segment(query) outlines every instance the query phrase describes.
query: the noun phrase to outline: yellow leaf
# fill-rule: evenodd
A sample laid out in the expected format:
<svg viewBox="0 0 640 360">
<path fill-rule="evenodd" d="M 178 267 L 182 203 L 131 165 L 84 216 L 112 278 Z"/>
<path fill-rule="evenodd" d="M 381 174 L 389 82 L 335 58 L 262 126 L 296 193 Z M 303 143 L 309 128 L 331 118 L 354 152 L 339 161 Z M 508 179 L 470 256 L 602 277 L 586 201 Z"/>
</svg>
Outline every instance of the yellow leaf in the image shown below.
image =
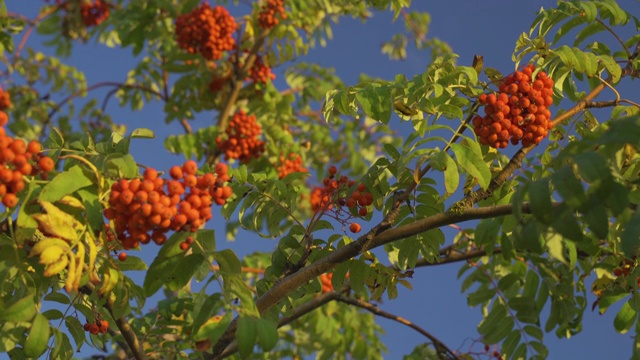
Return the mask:
<svg viewBox="0 0 640 360">
<path fill-rule="evenodd" d="M 78 245 L 75 258 L 76 263 L 76 269 L 75 280 L 73 284 L 73 290 L 77 290 L 80 284 L 81 279 L 85 262 L 85 246 L 83 242 L 79 242 Z"/>
<path fill-rule="evenodd" d="M 73 254 L 69 252 L 68 258 L 69 268 L 67 273 L 67 277 L 65 283 L 65 290 L 70 294 L 72 293 L 76 275 L 76 260 Z"/>
<path fill-rule="evenodd" d="M 65 250 L 62 248 L 54 245 L 48 247 L 40 254 L 40 258 L 39 263 L 44 265 L 48 265 L 56 262 L 65 254 Z"/>
<path fill-rule="evenodd" d="M 52 238 L 46 237 L 41 240 L 35 244 L 30 252 L 29 257 L 32 257 L 40 255 L 47 248 L 55 246 L 64 249 L 65 252 L 70 251 L 70 247 L 67 241 L 56 238 Z"/>
<path fill-rule="evenodd" d="M 43 274 L 45 277 L 49 277 L 58 274 L 68 266 L 69 260 L 67 256 L 62 256 L 59 260 L 58 262 L 48 265 L 45 270 Z"/>
<path fill-rule="evenodd" d="M 90 281 L 93 283 L 98 283 L 99 279 L 97 275 L 95 274 L 94 269 L 95 262 L 97 255 L 97 248 L 95 244 L 94 239 L 91 237 L 87 236 L 85 239 L 87 240 L 89 247 L 89 271 Z"/>
<path fill-rule="evenodd" d="M 103 277 L 103 282 L 102 286 L 99 290 L 99 294 L 102 295 L 109 293 L 110 293 L 118 282 L 118 271 L 112 268 L 108 268 L 108 272 L 105 272 L 104 276 Z"/>
<path fill-rule="evenodd" d="M 84 204 L 78 199 L 72 196 L 68 195 L 67 195 L 62 198 L 62 199 L 58 200 L 58 204 L 59 203 L 70 206 L 75 208 L 84 210 L 85 208 Z"/>
<path fill-rule="evenodd" d="M 78 240 L 78 235 L 77 230 L 84 230 L 84 225 L 77 220 L 71 215 L 63 211 L 51 203 L 46 201 L 39 201 L 40 205 L 44 208 L 47 214 L 35 214 L 33 217 L 43 229 L 45 233 L 70 241 L 74 243 Z"/>
</svg>

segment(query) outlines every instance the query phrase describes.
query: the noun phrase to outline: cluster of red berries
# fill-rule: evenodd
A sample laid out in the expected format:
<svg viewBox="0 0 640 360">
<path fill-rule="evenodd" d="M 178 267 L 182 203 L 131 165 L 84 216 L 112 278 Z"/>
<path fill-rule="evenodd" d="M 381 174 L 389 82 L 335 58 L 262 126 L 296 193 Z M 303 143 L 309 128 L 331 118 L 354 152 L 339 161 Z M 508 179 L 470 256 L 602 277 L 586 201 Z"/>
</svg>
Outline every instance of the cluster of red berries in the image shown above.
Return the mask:
<svg viewBox="0 0 640 360">
<path fill-rule="evenodd" d="M 232 194 L 231 187 L 224 185 L 229 179 L 227 172 L 228 168 L 226 164 L 220 163 L 215 165 L 215 174 L 209 173 L 199 176 L 195 175 L 198 169 L 196 161 L 188 160 L 181 166 L 173 166 L 169 172 L 171 180 L 160 178 L 156 170 L 148 168 L 144 171 L 143 179 L 121 179 L 112 185 L 108 208 L 104 210 L 104 217 L 115 222 L 116 238 L 121 242 L 124 249 L 134 248 L 141 244 L 147 244 L 152 240 L 160 246 L 167 241 L 167 231 L 195 231 L 212 218 L 211 204 L 223 205 Z"/>
<path fill-rule="evenodd" d="M 8 114 L 0 109 L 0 197 L 2 197 L 2 204 L 7 208 L 14 208 L 18 203 L 18 199 L 17 194 L 25 188 L 24 176 L 33 176 L 40 175 L 41 178 L 46 179 L 48 173 L 54 169 L 55 165 L 53 160 L 49 157 L 41 154 L 42 147 L 40 143 L 34 140 L 27 143 L 20 139 L 15 139 L 7 134 L 4 126 L 8 121 Z M 5 109 L 10 106 L 10 101 L 7 94 L 0 89 L 0 108 Z"/>
<path fill-rule="evenodd" d="M 322 287 L 322 293 L 325 293 L 330 292 L 334 290 L 332 283 L 332 281 L 333 273 L 325 273 L 321 275 L 320 275 L 319 279 L 321 283 Z"/>
<path fill-rule="evenodd" d="M 484 353 L 492 358 L 496 358 L 494 359 L 499 360 L 503 359 L 503 358 L 499 351 L 495 350 L 491 350 L 491 349 L 490 345 L 486 344 L 484 346 Z"/>
<path fill-rule="evenodd" d="M 278 176 L 281 179 L 288 175 L 292 173 L 299 172 L 309 172 L 303 165 L 302 159 L 300 155 L 295 153 L 289 153 L 286 157 L 282 155 L 279 158 L 280 163 L 277 167 Z"/>
<path fill-rule="evenodd" d="M 11 105 L 10 96 L 8 92 L 5 92 L 0 86 L 0 111 L 3 111 L 7 109 L 12 106 Z"/>
<path fill-rule="evenodd" d="M 220 151 L 225 153 L 225 160 L 238 159 L 243 163 L 247 163 L 253 158 L 258 158 L 265 150 L 265 145 L 263 141 L 259 140 L 262 130 L 261 125 L 257 123 L 255 115 L 247 115 L 243 110 L 239 110 L 231 119 L 225 132 L 227 136 L 225 141 L 220 135 L 216 140 L 217 147 Z"/>
<path fill-rule="evenodd" d="M 97 319 L 96 319 L 95 323 L 89 323 L 88 321 L 83 325 L 83 329 L 88 332 L 95 335 L 101 333 L 99 334 L 103 334 L 107 332 L 109 328 L 109 323 L 107 320 L 101 319 L 103 320 Z"/>
<path fill-rule="evenodd" d="M 224 51 L 229 51 L 235 49 L 235 42 L 233 35 L 237 27 L 236 21 L 224 7 L 216 5 L 213 9 L 209 4 L 205 2 L 189 13 L 177 17 L 175 31 L 179 47 L 193 54 L 200 53 L 206 60 L 217 60 L 221 59 Z"/>
<path fill-rule="evenodd" d="M 627 277 L 630 273 L 632 269 L 632 265 L 629 263 L 625 263 L 619 267 L 615 269 L 614 268 L 613 274 L 617 277 Z M 639 289 L 640 287 L 640 278 L 638 278 L 638 282 L 637 282 Z"/>
<path fill-rule="evenodd" d="M 83 22 L 86 27 L 97 26 L 109 17 L 109 4 L 101 0 L 89 1 L 91 2 L 84 1 L 81 3 L 80 8 L 81 17 Z"/>
<path fill-rule="evenodd" d="M 473 126 L 480 143 L 496 148 L 504 148 L 508 146 L 508 140 L 515 146 L 521 141 L 523 146 L 527 147 L 533 144 L 538 144 L 548 135 L 548 131 L 552 126 L 551 113 L 547 108 L 553 104 L 553 79 L 549 78 L 545 72 L 539 71 L 534 80 L 532 75 L 535 70 L 534 64 L 529 64 L 521 70 L 505 77 L 499 86 L 499 93 L 483 94 L 479 96 L 478 101 L 485 106 L 485 117 L 475 116 L 472 120 Z"/>
<path fill-rule="evenodd" d="M 283 4 L 283 0 L 267 0 L 265 4 L 262 5 L 260 13 L 258 15 L 258 24 L 260 28 L 265 29 L 270 29 L 276 26 L 279 22 L 279 18 L 283 20 L 288 16 L 286 16 Z"/>
<path fill-rule="evenodd" d="M 269 66 L 264 63 L 261 56 L 257 56 L 255 61 L 249 71 L 249 77 L 252 82 L 266 84 L 268 81 L 275 80 L 276 76 L 271 70 Z"/>
<path fill-rule="evenodd" d="M 229 82 L 229 76 L 221 76 L 223 77 L 218 76 L 214 76 L 209 84 L 209 91 L 213 93 L 220 91 L 223 87 L 228 80 Z"/>
<path fill-rule="evenodd" d="M 327 210 L 334 210 L 338 219 L 344 207 L 353 210 L 357 210 L 357 214 L 362 217 L 367 215 L 368 211 L 367 207 L 373 203 L 373 195 L 369 192 L 363 183 L 356 185 L 355 181 L 351 180 L 347 176 L 342 176 L 337 179 L 337 168 L 333 165 L 328 169 L 329 175 L 323 179 L 323 187 L 317 187 L 311 192 L 310 199 L 311 209 L 315 212 Z M 360 224 L 354 222 L 350 224 L 349 228 L 351 232 L 356 233 L 360 232 L 361 228 Z M 355 186 L 357 188 L 347 197 L 346 192 Z M 335 208 L 334 209 L 334 205 L 339 205 Z"/>
</svg>

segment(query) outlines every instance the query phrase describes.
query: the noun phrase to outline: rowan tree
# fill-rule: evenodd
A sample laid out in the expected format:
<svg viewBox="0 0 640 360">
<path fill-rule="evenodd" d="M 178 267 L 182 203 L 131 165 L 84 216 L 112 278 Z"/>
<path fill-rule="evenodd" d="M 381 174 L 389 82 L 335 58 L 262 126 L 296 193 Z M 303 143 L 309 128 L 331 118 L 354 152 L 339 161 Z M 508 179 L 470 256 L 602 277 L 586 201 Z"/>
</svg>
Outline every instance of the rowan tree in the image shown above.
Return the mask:
<svg viewBox="0 0 640 360">
<path fill-rule="evenodd" d="M 640 356 L 638 288 L 640 284 L 639 247 L 640 106 L 636 93 L 625 93 L 620 86 L 640 76 L 640 24 L 636 8 L 623 9 L 614 0 L 562 1 L 532 17 L 515 43 L 512 68 L 496 69 L 479 55 L 461 60 L 445 42 L 427 35 L 429 14 L 413 11 L 408 0 L 344 1 L 271 0 L 249 1 L 239 5 L 198 1 L 49 0 L 32 19 L 0 3 L 0 194 L 2 203 L 0 249 L 0 350 L 13 358 L 67 359 L 87 345 L 116 358 L 302 358 L 375 359 L 385 356 L 378 316 L 396 321 L 425 336 L 425 343 L 407 351 L 407 359 L 548 358 L 545 336 L 568 338 L 582 331 L 583 317 L 596 308 L 601 315 L 617 303 L 613 325 L 619 333 L 636 332 L 629 348 L 634 358 Z M 380 48 L 391 59 L 404 60 L 409 41 L 432 56 L 422 73 L 385 79 L 362 76 L 358 83 L 345 83 L 330 69 L 298 59 L 331 38 L 331 19 L 347 16 L 366 20 L 372 13 L 390 11 L 407 26 Z M 475 339 L 470 346 L 443 343 L 434 330 L 411 321 L 411 314 L 391 314 L 383 305 L 431 267 L 458 262 L 463 296 L 484 315 L 475 334 L 460 334 Z M 137 63 L 122 80 L 93 83 L 67 59 L 86 41 L 133 52 Z M 129 145 L 154 137 L 161 127 L 177 123 L 183 132 L 165 137 L 166 168 L 137 163 Z M 134 112 L 151 103 L 161 103 L 165 112 L 156 129 L 129 129 L 108 111 L 113 99 Z M 274 239 L 272 251 L 258 251 L 240 257 L 231 249 L 218 250 L 217 243 L 245 234 Z M 31 44 L 35 35 L 45 39 L 47 52 L 35 51 Z M 225 234 L 212 230 L 211 222 L 225 223 Z M 444 226 L 455 226 L 458 235 L 445 237 Z M 393 130 L 400 125 L 413 129 L 405 136 Z M 273 84 L 279 75 L 285 77 L 285 87 Z M 145 262 L 140 255 L 156 252 L 155 258 Z M 157 306 L 146 306 L 160 295 Z"/>
</svg>

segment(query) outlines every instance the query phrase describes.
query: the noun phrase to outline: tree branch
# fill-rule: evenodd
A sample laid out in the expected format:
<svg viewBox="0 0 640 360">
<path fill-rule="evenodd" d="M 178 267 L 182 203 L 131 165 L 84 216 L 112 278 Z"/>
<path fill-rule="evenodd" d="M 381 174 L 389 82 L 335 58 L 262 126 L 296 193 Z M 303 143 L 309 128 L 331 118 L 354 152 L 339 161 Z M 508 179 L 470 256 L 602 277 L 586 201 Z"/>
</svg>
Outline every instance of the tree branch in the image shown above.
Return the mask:
<svg viewBox="0 0 640 360">
<path fill-rule="evenodd" d="M 507 205 L 493 206 L 479 208 L 472 208 L 459 212 L 446 212 L 434 215 L 397 228 L 378 233 L 374 231 L 362 236 L 355 241 L 346 245 L 314 263 L 307 266 L 275 283 L 270 290 L 256 300 L 257 309 L 262 313 L 277 303 L 291 291 L 325 272 L 330 270 L 339 264 L 371 249 L 433 229 L 443 226 L 464 221 L 505 216 L 513 213 L 514 207 L 510 204 Z M 213 354 L 220 354 L 234 338 L 237 321 L 237 317 L 229 326 L 225 333 L 214 347 Z M 521 212 L 530 213 L 530 208 L 528 204 L 524 204 Z"/>
<path fill-rule="evenodd" d="M 433 344 L 436 350 L 439 359 L 453 359 L 458 360 L 460 359 L 455 352 L 450 349 L 441 341 L 433 335 L 410 321 L 401 317 L 387 312 L 370 303 L 357 299 L 342 295 L 337 298 L 338 301 L 364 309 L 376 315 L 398 322 L 415 330 L 429 339 Z M 449 354 L 449 357 L 445 357 L 444 354 Z"/>
</svg>

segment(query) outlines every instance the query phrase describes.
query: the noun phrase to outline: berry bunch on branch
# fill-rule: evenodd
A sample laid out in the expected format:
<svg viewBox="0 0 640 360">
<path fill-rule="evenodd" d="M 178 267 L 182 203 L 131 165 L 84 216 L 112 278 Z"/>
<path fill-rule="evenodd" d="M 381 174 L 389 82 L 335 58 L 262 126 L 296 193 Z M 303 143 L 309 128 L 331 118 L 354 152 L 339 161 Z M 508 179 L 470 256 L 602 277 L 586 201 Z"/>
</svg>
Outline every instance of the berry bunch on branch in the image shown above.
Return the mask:
<svg viewBox="0 0 640 360">
<path fill-rule="evenodd" d="M 284 8 L 283 4 L 284 0 L 267 0 L 262 6 L 260 11 L 258 15 L 258 26 L 263 29 L 270 29 L 278 25 L 280 21 L 287 18 Z"/>
<path fill-rule="evenodd" d="M 261 56 L 257 56 L 253 65 L 249 70 L 249 79 L 254 83 L 258 83 L 265 84 L 270 81 L 275 80 L 276 76 L 271 70 L 269 66 L 264 63 Z"/>
<path fill-rule="evenodd" d="M 540 143 L 547 135 L 552 126 L 551 120 L 551 113 L 548 108 L 553 104 L 553 89 L 554 81 L 543 71 L 538 72 L 534 79 L 533 74 L 536 68 L 532 63 L 520 70 L 506 76 L 500 84 L 498 93 L 483 94 L 479 96 L 478 100 L 484 107 L 484 116 L 475 116 L 472 120 L 475 133 L 479 138 L 480 143 L 496 148 L 507 148 L 509 140 L 514 146 L 521 142 L 524 147 Z"/>
<path fill-rule="evenodd" d="M 169 230 L 194 232 L 212 218 L 211 204 L 223 205 L 232 194 L 232 189 L 224 184 L 229 180 L 226 164 L 218 163 L 215 168 L 215 173 L 196 175 L 198 168 L 196 161 L 188 160 L 181 166 L 175 166 L 170 169 L 171 180 L 158 177 L 157 171 L 151 168 L 146 168 L 142 179 L 121 179 L 112 185 L 109 200 L 109 207 L 103 211 L 106 218 L 114 221 L 116 237 L 121 243 L 124 249 L 130 249 L 153 241 L 159 245 L 165 244 L 167 238 L 166 234 Z"/>
<path fill-rule="evenodd" d="M 317 187 L 311 192 L 310 199 L 311 209 L 316 213 L 331 211 L 336 219 L 344 223 L 354 217 L 365 217 L 368 213 L 368 206 L 372 205 L 373 201 L 373 196 L 362 183 L 356 185 L 356 182 L 345 176 L 337 177 L 337 167 L 331 166 L 328 171 L 330 176 L 323 178 L 323 187 Z M 360 223 L 352 222 L 349 227 L 350 231 L 354 233 L 360 232 L 361 228 Z M 354 190 L 349 194 L 352 189 Z"/>
<path fill-rule="evenodd" d="M 107 332 L 109 328 L 109 323 L 107 320 L 101 319 L 96 319 L 94 323 L 89 323 L 88 321 L 83 325 L 83 329 L 88 332 L 94 335 L 101 334 L 103 334 Z"/>
<path fill-rule="evenodd" d="M 0 196 L 2 200 L 2 204 L 7 208 L 14 208 L 18 203 L 18 199 L 17 194 L 25 188 L 25 176 L 39 176 L 43 179 L 47 178 L 48 173 L 54 169 L 55 165 L 54 161 L 49 157 L 42 154 L 42 147 L 40 143 L 34 140 L 27 143 L 23 140 L 14 138 L 7 134 L 4 127 L 8 121 L 8 115 L 3 110 L 11 106 L 11 102 L 8 94 L 0 89 L 0 123 Z"/>
<path fill-rule="evenodd" d="M 191 12 L 180 16 L 176 19 L 175 28 L 175 33 L 179 47 L 193 54 L 201 54 L 206 60 L 218 60 L 222 58 L 224 51 L 229 51 L 234 49 L 236 45 L 233 35 L 237 27 L 236 21 L 224 7 L 220 6 L 211 7 L 208 3 L 203 3 Z"/>
<path fill-rule="evenodd" d="M 281 179 L 288 175 L 292 173 L 299 172 L 309 172 L 303 165 L 302 159 L 300 155 L 295 153 L 289 153 L 286 157 L 282 154 L 279 158 L 279 165 L 277 166 L 277 170 L 279 178 Z"/>
<path fill-rule="evenodd" d="M 221 135 L 216 139 L 216 143 L 219 150 L 225 154 L 225 160 L 234 159 L 240 160 L 243 163 L 247 163 L 253 158 L 258 158 L 265 150 L 265 145 L 263 141 L 259 140 L 259 136 L 263 133 L 261 125 L 257 123 L 255 115 L 247 115 L 243 110 L 239 110 L 231 119 L 228 126 L 225 131 L 226 133 L 226 140 Z"/>
<path fill-rule="evenodd" d="M 82 21 L 86 27 L 97 26 L 109 17 L 109 4 L 101 0 L 96 0 L 94 1 L 83 1 L 80 6 L 80 12 Z"/>
</svg>

